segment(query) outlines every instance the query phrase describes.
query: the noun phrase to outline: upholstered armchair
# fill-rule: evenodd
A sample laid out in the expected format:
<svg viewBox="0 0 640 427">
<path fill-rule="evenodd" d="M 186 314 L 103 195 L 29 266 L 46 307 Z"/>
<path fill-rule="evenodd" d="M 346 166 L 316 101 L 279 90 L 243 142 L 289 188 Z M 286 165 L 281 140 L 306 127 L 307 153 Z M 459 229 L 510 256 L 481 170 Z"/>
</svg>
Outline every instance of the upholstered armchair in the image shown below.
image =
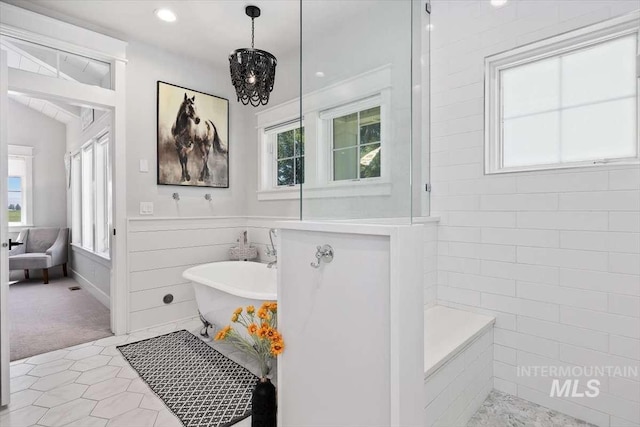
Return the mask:
<svg viewBox="0 0 640 427">
<path fill-rule="evenodd" d="M 68 255 L 68 246 L 69 228 L 33 228 L 22 231 L 17 240 L 23 244 L 16 247 L 9 251 L 9 270 L 24 270 L 25 278 L 29 279 L 29 270 L 34 269 L 41 269 L 45 285 L 49 282 L 49 273 L 48 269 L 55 266 L 62 265 L 63 273 L 65 277 L 68 275 L 67 269 Z"/>
</svg>

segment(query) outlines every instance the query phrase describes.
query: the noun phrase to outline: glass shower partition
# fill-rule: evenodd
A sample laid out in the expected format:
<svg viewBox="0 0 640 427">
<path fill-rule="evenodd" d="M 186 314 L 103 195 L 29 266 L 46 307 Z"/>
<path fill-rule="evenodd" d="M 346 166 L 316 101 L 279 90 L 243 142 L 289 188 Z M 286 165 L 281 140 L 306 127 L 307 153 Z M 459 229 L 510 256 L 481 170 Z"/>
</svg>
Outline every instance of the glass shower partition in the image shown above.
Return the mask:
<svg viewBox="0 0 640 427">
<path fill-rule="evenodd" d="M 291 135 L 291 158 L 287 159 L 288 179 L 300 187 L 301 220 L 352 220 L 410 222 L 413 215 L 423 216 L 428 208 L 428 198 L 423 191 L 412 191 L 412 180 L 420 188 L 424 187 L 425 173 L 428 169 L 428 150 L 423 150 L 422 125 L 423 117 L 421 80 L 425 63 L 420 62 L 426 31 L 426 3 L 413 0 L 353 0 L 333 1 L 301 0 L 300 119 Z M 412 132 L 415 145 L 412 149 Z"/>
</svg>

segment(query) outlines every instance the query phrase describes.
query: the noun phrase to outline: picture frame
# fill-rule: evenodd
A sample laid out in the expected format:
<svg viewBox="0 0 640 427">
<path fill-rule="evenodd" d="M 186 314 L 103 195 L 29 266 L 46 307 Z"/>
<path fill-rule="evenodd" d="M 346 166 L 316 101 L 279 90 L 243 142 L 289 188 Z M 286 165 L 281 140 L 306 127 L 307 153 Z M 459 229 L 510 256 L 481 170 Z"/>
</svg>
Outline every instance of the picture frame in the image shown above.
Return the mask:
<svg viewBox="0 0 640 427">
<path fill-rule="evenodd" d="M 157 80 L 157 185 L 170 185 L 221 188 L 229 188 L 229 100 L 225 98 L 177 85 Z"/>
</svg>

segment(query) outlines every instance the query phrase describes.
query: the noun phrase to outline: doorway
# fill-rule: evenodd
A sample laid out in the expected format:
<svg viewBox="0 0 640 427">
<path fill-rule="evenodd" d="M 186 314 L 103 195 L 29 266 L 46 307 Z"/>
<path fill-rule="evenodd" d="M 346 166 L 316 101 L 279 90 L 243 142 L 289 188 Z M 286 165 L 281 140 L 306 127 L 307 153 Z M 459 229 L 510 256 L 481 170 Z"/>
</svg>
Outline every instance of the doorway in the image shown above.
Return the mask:
<svg viewBox="0 0 640 427">
<path fill-rule="evenodd" d="M 10 318 L 10 360 L 15 361 L 39 354 L 96 340 L 111 335 L 109 289 L 111 271 L 110 240 L 111 181 L 109 152 L 111 111 L 76 106 L 73 102 L 38 98 L 10 91 L 8 103 L 8 228 L 11 241 L 20 244 L 9 251 L 10 286 L 8 299 Z M 8 41 L 3 39 L 3 47 L 8 50 L 14 46 Z"/>
<path fill-rule="evenodd" d="M 58 104 L 68 104 L 94 112 L 93 119 L 99 121 L 97 111 L 104 111 L 107 133 L 80 138 L 81 142 L 77 149 L 81 154 L 92 151 L 91 163 L 93 167 L 100 164 L 99 153 L 106 137 L 109 148 L 102 153 L 110 168 L 108 176 L 109 184 L 103 187 L 111 203 L 106 209 L 100 210 L 92 203 L 94 217 L 103 212 L 90 227 L 83 223 L 91 232 L 91 251 L 87 251 L 87 232 L 79 243 L 73 241 L 74 233 L 70 208 L 66 224 L 70 235 L 68 277 L 64 276 L 63 266 L 57 265 L 49 267 L 49 285 L 72 278 L 78 282 L 78 287 L 89 292 L 90 287 L 82 279 L 97 285 L 96 268 L 83 269 L 87 264 L 86 260 L 80 261 L 80 255 L 105 263 L 107 279 L 101 280 L 102 294 L 95 292 L 90 295 L 109 310 L 108 333 L 123 334 L 128 330 L 127 302 L 126 201 L 125 107 L 126 43 L 112 38 L 59 21 L 0 2 L 0 42 L 13 41 L 22 51 L 20 60 L 16 62 L 16 55 L 3 47 L 0 52 L 0 103 L 3 112 L 0 116 L 0 176 L 8 176 L 9 122 L 7 112 L 10 93 Z M 0 229 L 2 236 L 0 247 L 0 406 L 8 405 L 11 395 L 9 379 L 10 351 L 11 295 L 9 283 L 9 209 L 0 209 Z M 65 173 L 69 170 L 67 185 L 71 183 L 72 160 L 73 150 L 69 150 L 62 163 Z M 0 187 L 0 203 L 8 207 L 8 183 L 4 178 Z M 44 285 L 44 272 L 29 269 L 29 281 L 43 279 L 39 285 Z M 92 190 L 84 190 L 93 196 L 97 194 L 94 169 L 90 171 Z M 99 79 L 94 79 L 96 69 L 106 70 Z M 15 274 L 24 282 L 24 271 L 19 270 Z M 71 188 L 67 188 L 67 202 L 71 202 Z M 40 328 L 39 322 L 33 322 L 33 328 Z M 101 295 L 107 295 L 106 301 L 100 301 Z M 67 286 L 65 292 L 79 292 L 70 290 Z M 107 224 L 101 228 L 95 224 Z M 34 58 L 39 61 L 33 66 Z"/>
</svg>

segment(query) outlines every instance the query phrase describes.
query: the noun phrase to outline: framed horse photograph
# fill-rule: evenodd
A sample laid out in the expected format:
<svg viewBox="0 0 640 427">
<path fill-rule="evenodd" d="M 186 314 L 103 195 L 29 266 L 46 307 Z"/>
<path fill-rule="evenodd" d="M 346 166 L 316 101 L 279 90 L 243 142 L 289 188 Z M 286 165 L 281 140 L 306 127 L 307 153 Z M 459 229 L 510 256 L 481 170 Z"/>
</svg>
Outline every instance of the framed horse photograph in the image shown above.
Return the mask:
<svg viewBox="0 0 640 427">
<path fill-rule="evenodd" d="M 157 184 L 162 185 L 172 185 L 229 188 L 229 155 L 228 150 L 229 138 L 229 100 L 223 98 L 164 82 L 158 80 L 157 85 Z"/>
</svg>

